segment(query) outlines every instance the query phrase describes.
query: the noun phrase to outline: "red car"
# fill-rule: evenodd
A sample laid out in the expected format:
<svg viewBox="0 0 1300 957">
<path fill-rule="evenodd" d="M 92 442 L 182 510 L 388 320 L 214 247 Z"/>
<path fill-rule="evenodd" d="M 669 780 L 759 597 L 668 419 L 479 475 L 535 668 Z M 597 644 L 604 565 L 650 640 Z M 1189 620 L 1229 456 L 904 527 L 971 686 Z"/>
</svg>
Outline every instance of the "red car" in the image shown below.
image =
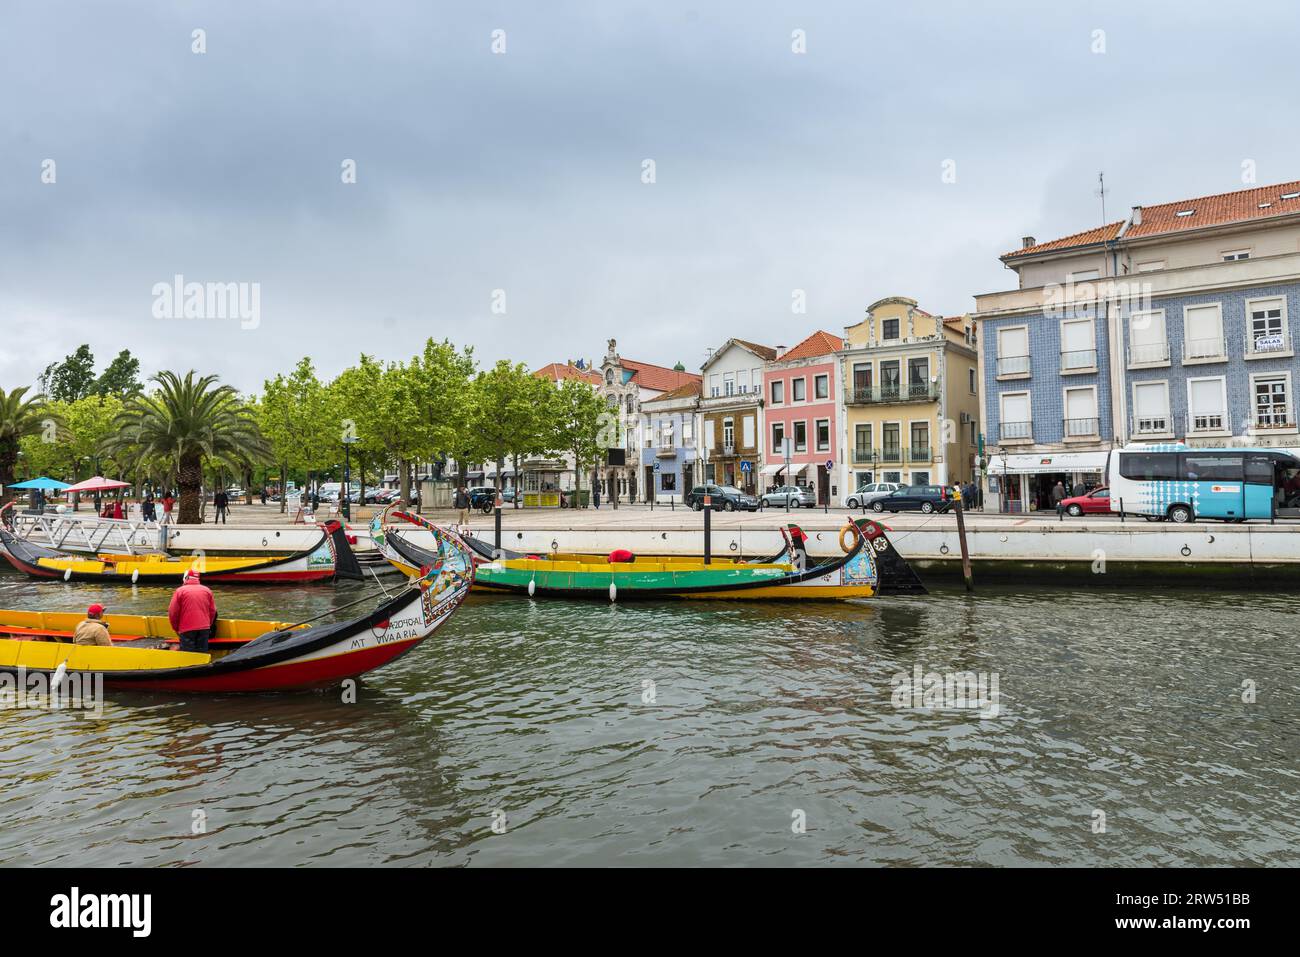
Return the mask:
<svg viewBox="0 0 1300 957">
<path fill-rule="evenodd" d="M 1078 517 L 1087 514 L 1110 514 L 1110 501 L 1108 487 L 1100 487 L 1081 496 L 1069 497 L 1063 500 L 1061 504 L 1069 515 Z"/>
</svg>

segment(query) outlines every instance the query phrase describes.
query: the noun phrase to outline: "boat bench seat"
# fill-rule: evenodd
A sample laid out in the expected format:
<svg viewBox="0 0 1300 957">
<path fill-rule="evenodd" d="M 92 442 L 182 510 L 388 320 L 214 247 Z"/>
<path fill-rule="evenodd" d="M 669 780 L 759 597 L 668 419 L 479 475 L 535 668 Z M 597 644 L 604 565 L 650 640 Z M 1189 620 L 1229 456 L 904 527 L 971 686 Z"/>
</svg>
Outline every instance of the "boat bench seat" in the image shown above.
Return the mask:
<svg viewBox="0 0 1300 957">
<path fill-rule="evenodd" d="M 206 664 L 212 659 L 210 654 L 145 648 L 92 646 L 33 641 L 0 641 L 0 667 L 22 667 L 39 670 L 54 670 L 65 660 L 70 671 L 117 671 L 183 667 Z"/>
</svg>

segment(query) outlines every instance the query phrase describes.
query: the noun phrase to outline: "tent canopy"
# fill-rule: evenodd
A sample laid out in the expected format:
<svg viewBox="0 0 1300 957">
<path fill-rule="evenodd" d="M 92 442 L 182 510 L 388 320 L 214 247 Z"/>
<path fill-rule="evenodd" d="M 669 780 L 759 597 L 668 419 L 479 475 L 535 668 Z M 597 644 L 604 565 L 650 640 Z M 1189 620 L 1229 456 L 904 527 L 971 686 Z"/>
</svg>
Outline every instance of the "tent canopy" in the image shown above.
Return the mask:
<svg viewBox="0 0 1300 957">
<path fill-rule="evenodd" d="M 23 482 L 9 485 L 8 488 L 13 489 L 64 490 L 71 487 L 66 483 L 42 476 Z"/>
<path fill-rule="evenodd" d="M 987 472 L 992 476 L 1005 472 L 1015 474 L 1083 473 L 1105 472 L 1109 452 L 1103 451 L 1089 452 L 1056 452 L 1001 455 L 991 456 Z"/>
<path fill-rule="evenodd" d="M 107 479 L 101 476 L 95 476 L 82 482 L 64 488 L 64 491 L 75 492 L 87 492 L 113 490 L 130 487 L 131 483 Z"/>
</svg>

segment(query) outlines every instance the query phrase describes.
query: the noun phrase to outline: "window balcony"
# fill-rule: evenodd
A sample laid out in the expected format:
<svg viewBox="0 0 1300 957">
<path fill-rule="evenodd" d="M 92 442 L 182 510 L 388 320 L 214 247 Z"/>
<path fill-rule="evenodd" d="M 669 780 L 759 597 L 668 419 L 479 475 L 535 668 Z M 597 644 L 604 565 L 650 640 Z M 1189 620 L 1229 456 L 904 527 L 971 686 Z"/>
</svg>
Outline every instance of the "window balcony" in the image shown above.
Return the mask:
<svg viewBox="0 0 1300 957">
<path fill-rule="evenodd" d="M 1081 418 L 1063 418 L 1063 435 L 1066 440 L 1084 438 L 1095 438 L 1099 436 L 1099 417 L 1085 417 Z"/>
<path fill-rule="evenodd" d="M 1014 442 L 1033 442 L 1032 421 L 1021 421 L 1015 422 L 1007 421 L 999 424 L 999 434 L 1001 443 Z"/>
<path fill-rule="evenodd" d="M 1226 348 L 1226 343 L 1223 336 L 1206 338 L 1190 339 L 1186 340 L 1184 347 L 1184 362 L 1199 363 L 1217 362 L 1226 361 L 1227 357 Z"/>
<path fill-rule="evenodd" d="M 1294 431 L 1298 427 L 1293 415 L 1283 412 L 1274 412 L 1270 413 L 1257 413 L 1253 426 L 1254 432 Z"/>
<path fill-rule="evenodd" d="M 874 457 L 878 457 L 878 453 L 870 447 L 855 447 L 852 454 L 853 458 L 852 460 L 854 464 L 868 464 L 872 462 Z"/>
<path fill-rule="evenodd" d="M 1293 354 L 1289 336 L 1283 331 L 1277 333 L 1255 334 L 1248 339 L 1248 349 L 1246 353 L 1246 358 L 1266 357 L 1280 357 L 1289 356 Z"/>
<path fill-rule="evenodd" d="M 1168 342 L 1161 342 L 1129 346 L 1127 354 L 1128 358 L 1127 363 L 1130 367 L 1168 365 L 1170 358 Z"/>
<path fill-rule="evenodd" d="M 850 388 L 845 391 L 845 404 L 850 406 L 859 405 L 869 405 L 908 402 L 921 402 L 936 401 L 939 397 L 939 384 L 926 381 L 904 385 L 886 385 L 873 388 Z"/>
<path fill-rule="evenodd" d="M 997 374 L 998 378 L 1009 377 L 1027 377 L 1031 375 L 1031 359 L 1029 355 L 1019 356 L 998 356 L 997 361 Z"/>
<path fill-rule="evenodd" d="M 914 463 L 928 463 L 933 460 L 933 456 L 931 446 L 913 446 L 908 449 L 908 461 Z"/>
<path fill-rule="evenodd" d="M 1172 421 L 1170 416 L 1166 414 L 1136 417 L 1130 421 L 1130 433 L 1134 435 L 1167 436 L 1172 434 Z"/>
<path fill-rule="evenodd" d="M 1226 413 L 1220 412 L 1198 414 L 1189 413 L 1187 429 L 1188 433 L 1221 433 L 1225 431 L 1227 420 Z"/>
<path fill-rule="evenodd" d="M 879 461 L 882 463 L 893 464 L 901 464 L 903 461 L 903 451 L 901 447 L 886 447 L 881 450 Z"/>
<path fill-rule="evenodd" d="M 1097 370 L 1097 358 L 1098 354 L 1096 349 L 1089 349 L 1085 350 L 1062 351 L 1060 357 L 1060 369 L 1062 374 L 1094 372 Z"/>
</svg>

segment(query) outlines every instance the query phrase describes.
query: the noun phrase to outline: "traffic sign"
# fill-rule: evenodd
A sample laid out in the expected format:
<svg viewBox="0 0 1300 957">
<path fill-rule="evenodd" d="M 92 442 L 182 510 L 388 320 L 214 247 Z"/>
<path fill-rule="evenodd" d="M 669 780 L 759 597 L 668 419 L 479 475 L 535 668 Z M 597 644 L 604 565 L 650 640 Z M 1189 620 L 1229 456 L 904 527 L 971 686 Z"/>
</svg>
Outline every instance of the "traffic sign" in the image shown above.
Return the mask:
<svg viewBox="0 0 1300 957">
<path fill-rule="evenodd" d="M 748 461 L 742 461 L 740 464 L 741 471 L 746 473 L 752 471 L 752 463 Z"/>
<path fill-rule="evenodd" d="M 826 463 L 825 468 L 829 471 L 833 470 L 834 464 L 834 460 L 828 460 Z"/>
<path fill-rule="evenodd" d="M 653 470 L 658 473 L 661 469 L 660 462 L 656 461 L 653 466 Z"/>
</svg>

